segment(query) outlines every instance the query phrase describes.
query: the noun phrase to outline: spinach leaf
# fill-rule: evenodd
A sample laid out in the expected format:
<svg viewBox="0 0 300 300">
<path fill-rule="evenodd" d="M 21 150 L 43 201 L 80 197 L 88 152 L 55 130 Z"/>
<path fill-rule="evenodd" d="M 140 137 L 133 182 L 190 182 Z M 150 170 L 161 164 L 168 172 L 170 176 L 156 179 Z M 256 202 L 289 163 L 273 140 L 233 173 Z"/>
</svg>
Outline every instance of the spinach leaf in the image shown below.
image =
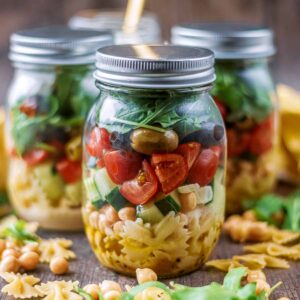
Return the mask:
<svg viewBox="0 0 300 300">
<path fill-rule="evenodd" d="M 258 122 L 262 121 L 269 115 L 272 110 L 273 105 L 269 94 L 274 90 L 270 77 L 263 65 L 259 64 L 250 67 L 241 68 L 233 64 L 226 63 L 228 64 L 218 64 L 216 67 L 217 78 L 214 86 L 212 90 L 212 94 L 218 97 L 220 101 L 224 102 L 230 111 L 226 121 L 233 122 L 240 120 L 246 117 L 248 118 L 252 118 Z"/>
<path fill-rule="evenodd" d="M 4 230 L 1 234 L 4 238 L 10 237 L 16 240 L 21 241 L 37 241 L 38 239 L 39 238 L 26 230 L 26 222 L 22 220 L 19 220 L 15 223 L 10 225 L 6 228 Z"/>
<path fill-rule="evenodd" d="M 48 114 L 39 115 L 35 117 L 29 117 L 25 114 L 20 111 L 20 106 L 23 100 L 22 98 L 18 103 L 12 110 L 12 128 L 11 130 L 17 152 L 22 155 L 28 150 L 33 147 L 45 130 L 50 119 L 54 117 L 58 110 L 59 106 L 58 99 L 52 96 L 48 96 L 47 101 L 49 104 L 49 110 Z"/>
</svg>

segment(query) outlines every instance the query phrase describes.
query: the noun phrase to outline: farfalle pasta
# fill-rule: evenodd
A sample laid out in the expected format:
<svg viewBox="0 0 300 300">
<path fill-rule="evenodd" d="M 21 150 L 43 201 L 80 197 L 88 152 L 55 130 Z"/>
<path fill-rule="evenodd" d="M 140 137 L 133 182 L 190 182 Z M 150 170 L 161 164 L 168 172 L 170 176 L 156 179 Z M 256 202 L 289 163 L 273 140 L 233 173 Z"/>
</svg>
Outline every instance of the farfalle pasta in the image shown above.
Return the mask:
<svg viewBox="0 0 300 300">
<path fill-rule="evenodd" d="M 46 296 L 41 299 L 44 300 L 82 300 L 83 298 L 79 295 L 74 292 L 74 286 L 78 286 L 78 282 L 66 281 L 54 281 L 52 282 L 42 283 L 42 284 L 36 287 L 36 289 L 42 294 Z"/>
<path fill-rule="evenodd" d="M 27 299 L 31 298 L 40 297 L 44 295 L 45 294 L 41 291 L 37 289 L 36 284 L 39 283 L 40 279 L 30 275 L 24 274 L 4 273 L 0 274 L 0 276 L 8 283 L 1 289 L 2 293 L 6 293 L 8 296 L 12 296 L 16 298 L 23 299 Z"/>
<path fill-rule="evenodd" d="M 40 244 L 39 249 L 41 254 L 40 258 L 41 262 L 45 262 L 48 263 L 55 257 L 62 257 L 66 259 L 74 259 L 76 256 L 74 252 L 68 249 L 72 246 L 72 241 L 65 239 L 61 239 L 57 238 L 57 239 L 42 240 Z"/>
</svg>

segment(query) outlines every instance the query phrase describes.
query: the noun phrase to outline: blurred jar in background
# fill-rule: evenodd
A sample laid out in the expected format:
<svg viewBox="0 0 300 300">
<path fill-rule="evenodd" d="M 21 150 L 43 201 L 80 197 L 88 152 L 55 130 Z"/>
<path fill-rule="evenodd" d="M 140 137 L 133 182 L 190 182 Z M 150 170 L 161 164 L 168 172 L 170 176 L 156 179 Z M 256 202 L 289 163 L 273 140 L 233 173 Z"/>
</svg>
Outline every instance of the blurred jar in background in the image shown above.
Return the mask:
<svg viewBox="0 0 300 300">
<path fill-rule="evenodd" d="M 113 31 L 116 44 L 128 44 L 151 43 L 159 43 L 161 40 L 161 31 L 159 23 L 157 18 L 154 14 L 150 13 L 145 13 L 141 18 L 137 27 L 134 31 L 130 32 L 126 32 L 122 30 L 125 16 L 125 11 L 110 11 L 94 10 L 85 10 L 81 11 L 70 19 L 69 24 L 70 28 L 81 28 L 99 30 L 109 30 Z"/>
<path fill-rule="evenodd" d="M 176 26 L 172 29 L 172 42 L 176 44 L 208 48 L 214 51 L 216 58 L 216 69 L 217 79 L 211 93 L 223 116 L 226 126 L 228 141 L 227 192 L 227 213 L 233 213 L 241 211 L 243 200 L 255 199 L 272 190 L 276 181 L 276 166 L 275 151 L 277 130 L 276 123 L 278 111 L 274 85 L 269 66 L 270 58 L 275 54 L 275 48 L 273 42 L 273 32 L 267 28 L 256 26 L 226 23 L 202 23 L 197 24 L 188 24 Z"/>
<path fill-rule="evenodd" d="M 7 173 L 7 157 L 5 147 L 5 135 L 4 137 L 5 129 L 4 131 L 5 123 L 5 113 L 4 109 L 0 107 L 0 218 L 9 212 L 9 206 L 8 199 L 6 191 Z"/>
<path fill-rule="evenodd" d="M 18 215 L 26 220 L 39 222 L 41 226 L 47 229 L 62 230 L 77 230 L 82 227 L 81 214 L 82 187 L 81 180 L 81 138 L 84 121 L 89 109 L 97 99 L 99 92 L 95 86 L 92 74 L 94 70 L 95 51 L 99 46 L 111 45 L 113 41 L 111 33 L 107 31 L 73 30 L 67 27 L 53 26 L 25 30 L 14 33 L 11 38 L 10 56 L 15 68 L 15 74 L 9 89 L 7 101 L 8 102 L 7 145 L 9 156 L 8 188 L 11 202 Z"/>
</svg>

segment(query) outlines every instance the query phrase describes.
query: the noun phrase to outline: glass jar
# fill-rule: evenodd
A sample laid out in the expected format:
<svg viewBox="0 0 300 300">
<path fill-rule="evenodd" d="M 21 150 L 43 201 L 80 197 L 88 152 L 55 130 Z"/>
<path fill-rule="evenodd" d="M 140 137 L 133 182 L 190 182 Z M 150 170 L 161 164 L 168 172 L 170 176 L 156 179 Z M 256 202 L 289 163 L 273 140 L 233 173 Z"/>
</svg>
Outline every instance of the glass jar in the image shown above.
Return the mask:
<svg viewBox="0 0 300 300">
<path fill-rule="evenodd" d="M 215 78 L 213 66 L 213 54 L 210 50 L 176 46 L 169 46 L 121 45 L 100 49 L 97 53 L 97 69 L 95 73 L 96 83 L 101 91 L 100 100 L 93 107 L 87 121 L 84 137 L 84 161 L 83 166 L 86 197 L 83 212 L 86 233 L 93 250 L 103 265 L 125 274 L 134 275 L 137 268 L 147 267 L 153 269 L 161 277 L 168 277 L 189 272 L 201 266 L 208 258 L 218 239 L 223 221 L 225 204 L 224 171 L 226 148 L 225 132 L 221 115 L 208 92 Z"/>
<path fill-rule="evenodd" d="M 7 155 L 5 147 L 5 113 L 4 109 L 0 106 L 0 167 L 1 165 L 0 172 L 0 217 L 1 217 L 9 213 L 10 211 L 9 203 L 7 193 Z"/>
<path fill-rule="evenodd" d="M 234 24 L 188 24 L 174 27 L 172 31 L 172 42 L 176 44 L 210 48 L 214 51 L 216 58 L 215 66 L 217 78 L 212 93 L 225 121 L 228 141 L 227 192 L 227 213 L 241 212 L 243 200 L 257 199 L 266 193 L 272 191 L 276 181 L 276 128 L 278 109 L 274 85 L 270 69 L 270 58 L 275 52 L 273 41 L 273 34 L 271 30 L 264 27 Z"/>
<path fill-rule="evenodd" d="M 136 29 L 132 32 L 124 32 L 122 29 L 125 15 L 124 11 L 113 10 L 107 11 L 90 9 L 81 11 L 70 19 L 69 24 L 70 28 L 80 28 L 102 30 L 109 30 L 113 31 L 116 44 L 124 44 L 155 43 L 159 43 L 161 40 L 161 32 L 159 23 L 156 15 L 147 12 L 142 16 L 138 25 Z"/>
<path fill-rule="evenodd" d="M 7 143 L 9 163 L 8 188 L 12 205 L 19 216 L 30 221 L 38 221 L 42 227 L 49 229 L 64 230 L 77 230 L 82 228 L 81 211 L 82 192 L 81 169 L 81 138 L 85 117 L 92 105 L 96 100 L 99 93 L 95 86 L 92 74 L 95 51 L 102 44 L 103 46 L 112 44 L 112 37 L 111 33 L 85 30 L 73 30 L 63 27 L 45 27 L 21 31 L 12 35 L 10 56 L 15 68 L 15 74 L 9 89 L 7 100 L 8 104 Z"/>
</svg>

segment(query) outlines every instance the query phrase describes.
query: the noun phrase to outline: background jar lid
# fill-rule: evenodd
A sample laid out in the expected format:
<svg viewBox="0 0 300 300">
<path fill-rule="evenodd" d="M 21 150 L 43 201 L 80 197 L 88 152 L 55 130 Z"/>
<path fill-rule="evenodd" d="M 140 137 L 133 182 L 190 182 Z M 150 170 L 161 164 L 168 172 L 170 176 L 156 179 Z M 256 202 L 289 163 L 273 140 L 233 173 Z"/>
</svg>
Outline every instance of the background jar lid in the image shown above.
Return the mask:
<svg viewBox="0 0 300 300">
<path fill-rule="evenodd" d="M 160 29 L 159 22 L 155 14 L 146 12 L 142 15 L 140 20 L 137 26 L 132 33 L 124 33 L 122 29 L 124 22 L 125 14 L 125 10 L 83 10 L 78 14 L 72 17 L 68 23 L 70 27 L 76 29 L 80 28 L 98 30 L 112 30 L 115 36 L 115 40 L 120 44 L 139 43 L 155 43 L 161 41 L 161 33 Z"/>
<path fill-rule="evenodd" d="M 71 29 L 64 26 L 52 26 L 48 27 L 35 28 L 19 31 L 13 34 L 10 39 L 10 49 L 9 58 L 16 63 L 40 64 L 47 65 L 70 65 L 91 64 L 95 62 L 95 53 L 98 48 L 101 47 L 113 44 L 113 37 L 111 31 L 99 31 L 82 29 L 80 30 Z"/>
<path fill-rule="evenodd" d="M 191 23 L 178 25 L 172 28 L 172 35 L 171 39 L 173 44 L 185 45 L 208 48 L 214 51 L 216 59 L 241 59 L 265 57 L 274 55 L 276 51 L 273 40 L 273 33 L 271 29 L 262 26 L 231 23 Z"/>
<path fill-rule="evenodd" d="M 129 87 L 148 88 L 173 88 L 203 86 L 211 84 L 215 80 L 214 63 L 214 56 L 212 51 L 200 48 L 170 45 L 116 45 L 102 48 L 98 50 L 96 56 L 97 60 L 96 65 L 97 68 L 94 75 L 97 80 L 104 83 L 109 84 Z"/>
</svg>

